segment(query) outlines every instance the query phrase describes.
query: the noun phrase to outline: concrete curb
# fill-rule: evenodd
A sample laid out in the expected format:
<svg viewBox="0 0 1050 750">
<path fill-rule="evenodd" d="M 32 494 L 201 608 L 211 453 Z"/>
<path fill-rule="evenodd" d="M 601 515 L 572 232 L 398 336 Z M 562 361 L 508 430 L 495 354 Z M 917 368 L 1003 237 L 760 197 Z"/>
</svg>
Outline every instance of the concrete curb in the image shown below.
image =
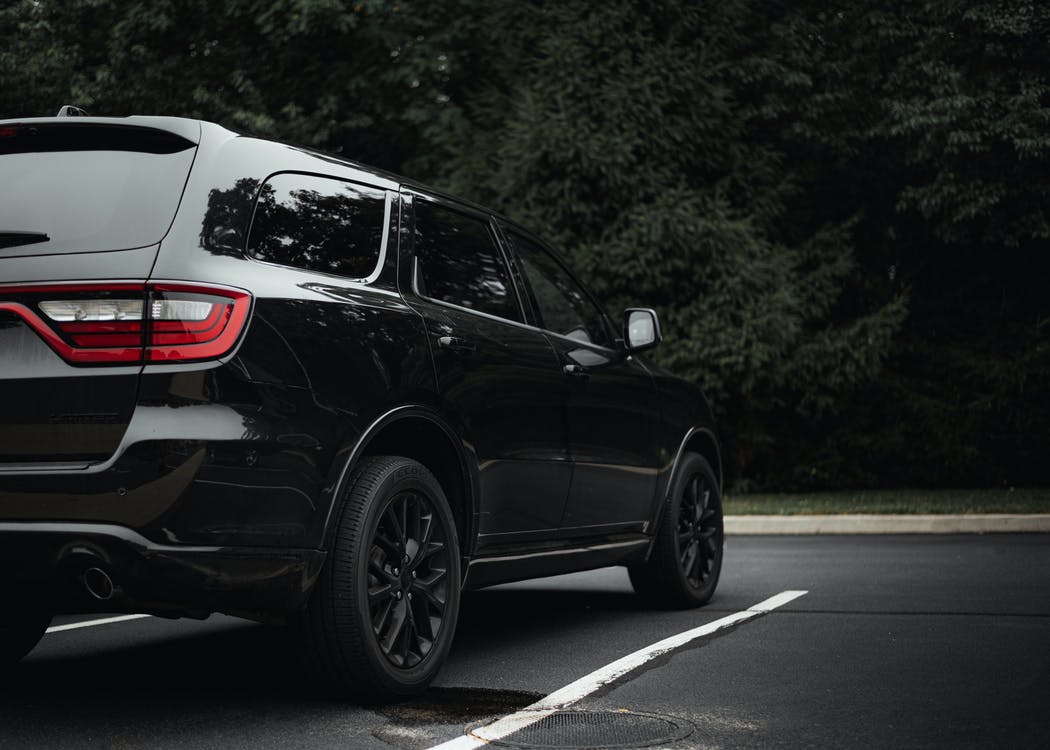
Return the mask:
<svg viewBox="0 0 1050 750">
<path fill-rule="evenodd" d="M 915 515 L 843 514 L 839 515 L 737 515 L 725 517 L 725 534 L 731 535 L 912 534 L 1050 533 L 1050 514 L 976 514 L 954 515 L 945 514 Z"/>
</svg>

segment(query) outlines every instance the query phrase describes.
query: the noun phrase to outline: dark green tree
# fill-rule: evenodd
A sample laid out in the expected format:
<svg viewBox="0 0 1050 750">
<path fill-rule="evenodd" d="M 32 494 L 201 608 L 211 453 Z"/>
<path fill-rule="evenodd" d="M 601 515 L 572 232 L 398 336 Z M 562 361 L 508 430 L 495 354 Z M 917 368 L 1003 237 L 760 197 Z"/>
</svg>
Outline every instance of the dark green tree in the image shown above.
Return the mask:
<svg viewBox="0 0 1050 750">
<path fill-rule="evenodd" d="M 833 425 L 838 406 L 877 379 L 903 318 L 905 295 L 885 289 L 858 305 L 842 300 L 858 270 L 853 249 L 856 216 L 793 208 L 804 199 L 801 167 L 787 165 L 779 131 L 789 121 L 794 71 L 770 53 L 771 33 L 761 30 L 767 12 L 753 3 L 699 4 L 610 2 L 555 4 L 489 3 L 485 26 L 514 32 L 490 40 L 492 50 L 474 56 L 497 64 L 503 79 L 492 80 L 483 96 L 450 99 L 458 108 L 459 128 L 430 135 L 446 165 L 442 181 L 452 190 L 497 205 L 556 240 L 614 311 L 629 303 L 655 305 L 661 313 L 669 340 L 656 354 L 665 365 L 705 386 L 723 423 L 730 470 L 781 486 L 796 480 L 783 455 L 801 458 L 799 435 L 810 450 Z"/>
<path fill-rule="evenodd" d="M 1026 3 L 875 2 L 828 5 L 793 14 L 780 37 L 811 81 L 806 102 L 787 118 L 785 149 L 790 163 L 816 175 L 804 191 L 821 211 L 862 212 L 857 248 L 858 272 L 852 282 L 862 300 L 882 286 L 909 290 L 909 315 L 878 385 L 853 407 L 822 456 L 831 465 L 853 464 L 879 483 L 956 484 L 1046 483 L 1042 458 L 1050 447 L 1050 310 L 1038 280 L 1045 275 L 1050 187 L 1050 69 L 1043 59 L 1050 26 L 1050 7 Z M 822 155 L 820 165 L 807 158 L 812 152 Z"/>
<path fill-rule="evenodd" d="M 240 131 L 345 153 L 381 166 L 399 166 L 416 147 L 419 102 L 437 99 L 424 72 L 399 62 L 397 52 L 410 25 L 399 4 L 372 0 L 350 3 L 339 0 L 232 0 L 218 4 L 201 0 L 17 0 L 0 13 L 0 28 L 7 43 L 0 51 L 0 116 L 50 116 L 64 103 L 73 103 L 91 113 L 117 116 L 160 113 L 213 120 Z"/>
<path fill-rule="evenodd" d="M 402 172 L 503 210 L 553 240 L 614 312 L 629 303 L 658 307 L 668 335 L 656 358 L 707 389 L 720 420 L 729 473 L 744 485 L 776 488 L 862 485 L 1047 483 L 1041 457 L 1050 452 L 1050 311 L 1042 291 L 1050 218 L 1050 67 L 1044 63 L 1050 8 L 1026 2 L 914 0 L 773 4 L 760 2 L 465 0 L 428 3 L 417 0 L 231 0 L 220 5 L 197 0 L 11 0 L 0 11 L 0 116 L 50 115 L 66 102 L 103 114 L 159 113 L 208 118 L 239 130 L 313 146 Z"/>
</svg>

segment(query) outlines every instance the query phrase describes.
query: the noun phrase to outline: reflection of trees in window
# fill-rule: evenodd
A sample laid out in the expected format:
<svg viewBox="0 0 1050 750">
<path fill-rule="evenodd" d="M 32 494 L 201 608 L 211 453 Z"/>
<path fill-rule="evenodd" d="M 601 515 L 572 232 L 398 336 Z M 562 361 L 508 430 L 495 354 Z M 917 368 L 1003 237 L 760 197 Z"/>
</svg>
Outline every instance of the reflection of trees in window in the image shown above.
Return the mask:
<svg viewBox="0 0 1050 750">
<path fill-rule="evenodd" d="M 207 208 L 202 225 L 200 240 L 203 247 L 214 254 L 238 257 L 243 255 L 246 235 L 258 181 L 251 178 L 243 178 L 236 181 L 233 187 L 226 190 L 212 189 L 209 194 Z"/>
<path fill-rule="evenodd" d="M 249 254 L 261 260 L 311 270 L 355 278 L 368 277 L 378 263 L 385 217 L 384 191 L 333 179 L 297 174 L 280 174 L 272 178 L 263 186 L 258 199 L 249 242 Z"/>
<path fill-rule="evenodd" d="M 601 314 L 567 272 L 543 249 L 519 235 L 508 234 L 522 267 L 546 329 L 579 340 L 608 345 L 609 339 L 604 327 Z"/>
<path fill-rule="evenodd" d="M 432 298 L 512 320 L 521 320 L 511 288 L 506 267 L 484 222 L 434 204 L 416 200 L 415 205 L 415 226 L 414 247 L 420 266 L 422 293 Z"/>
</svg>

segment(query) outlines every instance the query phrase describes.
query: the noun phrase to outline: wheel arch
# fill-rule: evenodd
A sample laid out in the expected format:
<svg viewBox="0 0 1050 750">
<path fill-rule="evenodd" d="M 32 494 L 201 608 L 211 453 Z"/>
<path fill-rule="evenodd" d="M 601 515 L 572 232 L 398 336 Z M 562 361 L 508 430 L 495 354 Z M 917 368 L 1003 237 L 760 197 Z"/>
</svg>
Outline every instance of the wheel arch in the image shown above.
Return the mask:
<svg viewBox="0 0 1050 750">
<path fill-rule="evenodd" d="M 446 494 L 456 525 L 462 557 L 466 558 L 472 553 L 477 526 L 477 504 L 478 488 L 476 463 L 470 461 L 463 443 L 451 426 L 436 413 L 428 408 L 415 406 L 402 406 L 385 413 L 369 426 L 354 445 L 340 475 L 333 494 L 332 507 L 325 522 L 323 541 L 325 549 L 330 548 L 338 515 L 336 511 L 349 481 L 363 457 L 378 455 L 395 455 L 413 459 L 425 466 L 435 477 Z"/>
<path fill-rule="evenodd" d="M 670 481 L 673 481 L 674 475 L 677 470 L 683 454 L 688 451 L 697 453 L 705 458 L 714 469 L 720 493 L 723 488 L 723 476 L 720 447 L 717 440 L 712 431 L 706 428 L 694 428 L 689 432 L 684 440 L 676 458 Z M 671 483 L 666 490 L 670 491 Z"/>
<path fill-rule="evenodd" d="M 723 478 L 720 446 L 713 432 L 707 427 L 693 427 L 687 431 L 680 444 L 666 482 L 662 490 L 659 503 L 648 527 L 653 536 L 646 554 L 646 560 L 650 556 L 663 515 L 666 503 L 678 474 L 682 458 L 686 452 L 694 452 L 705 458 L 714 470 L 718 484 L 719 494 L 722 494 Z"/>
</svg>

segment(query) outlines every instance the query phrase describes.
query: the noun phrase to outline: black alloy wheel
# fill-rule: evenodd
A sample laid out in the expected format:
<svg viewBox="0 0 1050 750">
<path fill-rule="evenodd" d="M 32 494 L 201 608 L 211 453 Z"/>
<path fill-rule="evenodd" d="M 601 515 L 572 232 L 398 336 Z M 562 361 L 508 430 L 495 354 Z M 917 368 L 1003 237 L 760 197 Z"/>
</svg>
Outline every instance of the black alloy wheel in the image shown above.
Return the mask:
<svg viewBox="0 0 1050 750">
<path fill-rule="evenodd" d="M 723 543 L 723 527 L 720 509 L 716 501 L 711 501 L 715 493 L 704 473 L 695 473 L 688 481 L 679 507 L 677 532 L 679 561 L 686 580 L 697 589 L 701 589 L 716 571 L 716 567 L 720 562 Z"/>
<path fill-rule="evenodd" d="M 434 500 L 417 492 L 405 491 L 391 498 L 382 512 L 370 546 L 368 566 L 368 603 L 373 632 L 379 647 L 390 663 L 399 668 L 413 667 L 428 656 L 445 621 L 449 580 L 449 550 L 446 531 L 438 520 Z"/>
<path fill-rule="evenodd" d="M 653 549 L 647 562 L 629 567 L 630 579 L 635 590 L 658 606 L 684 608 L 699 606 L 709 601 L 716 589 L 721 569 L 724 545 L 724 530 L 720 491 L 713 469 L 705 458 L 695 453 L 685 453 L 680 460 L 669 496 L 666 501 L 660 525 L 656 530 Z"/>
<path fill-rule="evenodd" d="M 461 585 L 459 548 L 455 522 L 442 488 L 429 469 L 414 460 L 396 456 L 366 456 L 349 479 L 328 557 L 305 611 L 294 617 L 291 626 L 300 659 L 314 685 L 334 689 L 368 703 L 402 699 L 421 694 L 438 672 L 450 648 L 457 620 Z"/>
</svg>

